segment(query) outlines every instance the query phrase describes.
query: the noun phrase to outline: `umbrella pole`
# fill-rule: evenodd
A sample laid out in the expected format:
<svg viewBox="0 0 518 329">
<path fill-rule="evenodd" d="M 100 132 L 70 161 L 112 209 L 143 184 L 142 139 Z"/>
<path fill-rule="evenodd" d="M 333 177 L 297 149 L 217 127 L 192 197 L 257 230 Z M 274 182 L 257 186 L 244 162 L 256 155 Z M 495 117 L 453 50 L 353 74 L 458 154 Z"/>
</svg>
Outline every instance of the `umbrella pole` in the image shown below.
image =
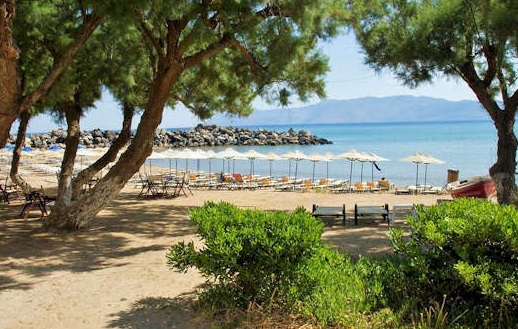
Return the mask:
<svg viewBox="0 0 518 329">
<path fill-rule="evenodd" d="M 349 185 L 353 184 L 352 183 L 352 171 L 353 163 L 354 162 L 350 161 L 350 174 Z"/>
<path fill-rule="evenodd" d="M 364 163 L 362 161 L 361 163 L 361 168 L 360 183 L 364 182 L 363 181 L 363 167 Z"/>
<path fill-rule="evenodd" d="M 424 181 L 424 187 L 426 188 L 427 173 L 427 164 L 425 164 L 425 168 Z"/>
<path fill-rule="evenodd" d="M 315 170 L 316 162 L 313 162 L 313 168 L 312 181 L 314 185 L 315 182 Z"/>
<path fill-rule="evenodd" d="M 417 162 L 416 177 L 416 185 L 415 183 L 416 188 L 416 192 L 417 194 L 418 179 L 419 168 L 419 164 Z"/>
<path fill-rule="evenodd" d="M 175 158 L 175 176 L 179 177 L 178 176 L 178 158 Z"/>
<path fill-rule="evenodd" d="M 327 168 L 326 173 L 326 179 L 329 180 L 329 162 L 326 163 Z"/>
<path fill-rule="evenodd" d="M 273 160 L 270 161 L 269 170 L 270 168 L 269 172 L 270 180 L 272 177 L 272 166 Z"/>
</svg>

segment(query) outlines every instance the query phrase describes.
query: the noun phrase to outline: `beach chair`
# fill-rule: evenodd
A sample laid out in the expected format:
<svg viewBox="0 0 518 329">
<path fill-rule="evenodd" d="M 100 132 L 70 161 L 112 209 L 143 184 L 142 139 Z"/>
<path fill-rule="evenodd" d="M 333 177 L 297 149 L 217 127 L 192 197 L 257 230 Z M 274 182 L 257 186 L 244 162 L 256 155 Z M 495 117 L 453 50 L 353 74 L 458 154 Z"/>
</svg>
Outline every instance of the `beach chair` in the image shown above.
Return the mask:
<svg viewBox="0 0 518 329">
<path fill-rule="evenodd" d="M 186 173 L 183 177 L 182 179 L 179 183 L 173 195 L 173 197 L 178 197 L 182 192 L 186 198 L 188 196 L 186 190 L 188 190 L 192 197 L 193 195 L 193 193 L 189 185 L 189 178 Z"/>
<path fill-rule="evenodd" d="M 16 199 L 20 198 L 20 193 L 17 186 L 13 184 L 8 185 L 7 183 L 7 179 L 6 178 L 6 183 L 2 186 L 0 183 L 0 194 L 1 200 L 8 204 L 9 204 L 12 199 Z"/>
</svg>

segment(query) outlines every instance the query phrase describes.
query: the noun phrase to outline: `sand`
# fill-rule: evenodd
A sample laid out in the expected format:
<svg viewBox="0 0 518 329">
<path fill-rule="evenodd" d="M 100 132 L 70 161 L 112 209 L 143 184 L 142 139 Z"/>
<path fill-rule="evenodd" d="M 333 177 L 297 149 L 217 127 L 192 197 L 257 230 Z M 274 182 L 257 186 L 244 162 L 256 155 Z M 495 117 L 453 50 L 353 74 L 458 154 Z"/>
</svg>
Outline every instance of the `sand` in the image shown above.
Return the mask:
<svg viewBox="0 0 518 329">
<path fill-rule="evenodd" d="M 421 203 L 427 205 L 435 204 L 438 198 L 449 198 L 445 195 L 397 195 L 390 193 L 347 194 L 280 192 L 269 190 L 193 190 L 194 196 L 172 198 L 142 199 L 137 198 L 140 189 L 129 185 L 98 216 L 88 230 L 70 233 L 47 232 L 42 230 L 38 211 L 32 211 L 28 221 L 18 218 L 23 202 L 14 202 L 10 205 L 0 204 L 1 219 L 0 226 L 0 328 L 208 328 L 199 314 L 189 307 L 195 292 L 205 280 L 193 269 L 185 273 L 179 273 L 167 267 L 165 255 L 168 247 L 180 241 L 197 240 L 195 228 L 188 219 L 188 210 L 209 201 L 227 201 L 240 206 L 268 210 L 292 210 L 299 205 L 311 210 L 312 204 L 334 206 L 346 205 L 349 220 L 344 227 L 338 219 L 330 226 L 326 226 L 323 240 L 346 253 L 378 256 L 391 251 L 387 224 L 380 219 L 364 220 L 354 227 L 351 212 L 355 205 L 381 205 L 387 203 L 392 208 L 394 204 Z M 51 184 L 53 177 L 31 176 L 31 178 Z M 398 220 L 395 225 L 404 227 L 404 220 Z"/>
</svg>

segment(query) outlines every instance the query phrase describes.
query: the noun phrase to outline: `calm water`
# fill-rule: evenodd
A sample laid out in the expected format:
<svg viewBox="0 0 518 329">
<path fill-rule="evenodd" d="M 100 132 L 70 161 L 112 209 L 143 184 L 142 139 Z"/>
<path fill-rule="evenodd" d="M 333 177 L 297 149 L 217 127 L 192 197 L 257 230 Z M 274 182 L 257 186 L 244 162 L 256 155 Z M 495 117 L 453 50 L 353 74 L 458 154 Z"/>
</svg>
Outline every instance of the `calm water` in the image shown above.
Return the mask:
<svg viewBox="0 0 518 329">
<path fill-rule="evenodd" d="M 434 123 L 336 124 L 276 126 L 257 126 L 249 128 L 265 128 L 270 130 L 285 131 L 291 128 L 297 130 L 309 130 L 312 134 L 331 140 L 334 144 L 313 146 L 235 146 L 235 150 L 242 152 L 252 148 L 261 153 L 273 152 L 281 154 L 298 149 L 306 154 L 331 152 L 334 156 L 354 148 L 360 152 L 375 153 L 390 160 L 377 163 L 381 170 L 377 170 L 369 163 L 362 164 L 358 162 L 353 162 L 352 181 L 378 180 L 383 176 L 398 185 L 415 184 L 417 168 L 416 164 L 398 160 L 417 152 L 425 153 L 447 162 L 441 165 L 431 164 L 427 166 L 419 165 L 418 182 L 423 185 L 426 171 L 426 184 L 441 185 L 446 183 L 448 170 L 458 170 L 460 180 L 471 176 L 487 174 L 490 166 L 496 161 L 496 132 L 491 122 L 440 122 Z M 223 169 L 228 172 L 239 172 L 246 174 L 251 171 L 250 160 L 234 160 L 229 163 L 220 159 L 212 159 L 209 164 L 209 160 L 153 160 L 153 165 L 183 169 L 209 171 L 218 172 Z M 296 164 L 287 160 L 281 160 L 272 162 L 257 159 L 254 163 L 254 174 L 269 175 L 271 163 L 272 175 L 278 177 L 289 174 L 294 175 L 296 166 L 298 177 L 313 177 L 313 162 L 301 161 Z M 324 178 L 349 179 L 351 164 L 348 160 L 334 160 L 328 163 L 324 162 L 315 162 L 315 179 Z M 214 152 L 221 151 L 225 147 L 213 147 Z"/>
</svg>

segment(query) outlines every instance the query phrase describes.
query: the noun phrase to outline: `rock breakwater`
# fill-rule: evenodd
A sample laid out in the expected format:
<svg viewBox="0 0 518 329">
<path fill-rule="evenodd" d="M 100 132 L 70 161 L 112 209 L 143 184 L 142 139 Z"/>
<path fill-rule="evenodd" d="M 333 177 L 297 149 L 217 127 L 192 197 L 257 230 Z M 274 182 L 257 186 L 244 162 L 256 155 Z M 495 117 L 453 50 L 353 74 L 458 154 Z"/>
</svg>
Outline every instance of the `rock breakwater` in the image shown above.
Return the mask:
<svg viewBox="0 0 518 329">
<path fill-rule="evenodd" d="M 275 145 L 310 145 L 333 144 L 329 140 L 312 135 L 308 130 L 301 130 L 297 131 L 292 128 L 286 131 L 280 132 L 274 130 L 260 129 L 254 129 L 231 127 L 224 127 L 212 125 L 199 125 L 194 128 L 187 130 L 178 129 L 171 131 L 163 129 L 157 129 L 154 138 L 154 146 L 158 148 L 177 148 L 211 146 L 237 146 L 246 145 L 250 146 Z M 96 129 L 89 132 L 83 131 L 80 137 L 80 144 L 88 148 L 107 147 L 118 137 L 118 131 L 113 131 Z M 65 130 L 53 130 L 52 132 L 41 134 L 31 134 L 26 140 L 25 146 L 44 149 L 53 145 L 59 145 L 64 147 L 65 139 L 67 134 Z M 14 138 L 11 138 L 10 143 L 14 143 Z"/>
</svg>

